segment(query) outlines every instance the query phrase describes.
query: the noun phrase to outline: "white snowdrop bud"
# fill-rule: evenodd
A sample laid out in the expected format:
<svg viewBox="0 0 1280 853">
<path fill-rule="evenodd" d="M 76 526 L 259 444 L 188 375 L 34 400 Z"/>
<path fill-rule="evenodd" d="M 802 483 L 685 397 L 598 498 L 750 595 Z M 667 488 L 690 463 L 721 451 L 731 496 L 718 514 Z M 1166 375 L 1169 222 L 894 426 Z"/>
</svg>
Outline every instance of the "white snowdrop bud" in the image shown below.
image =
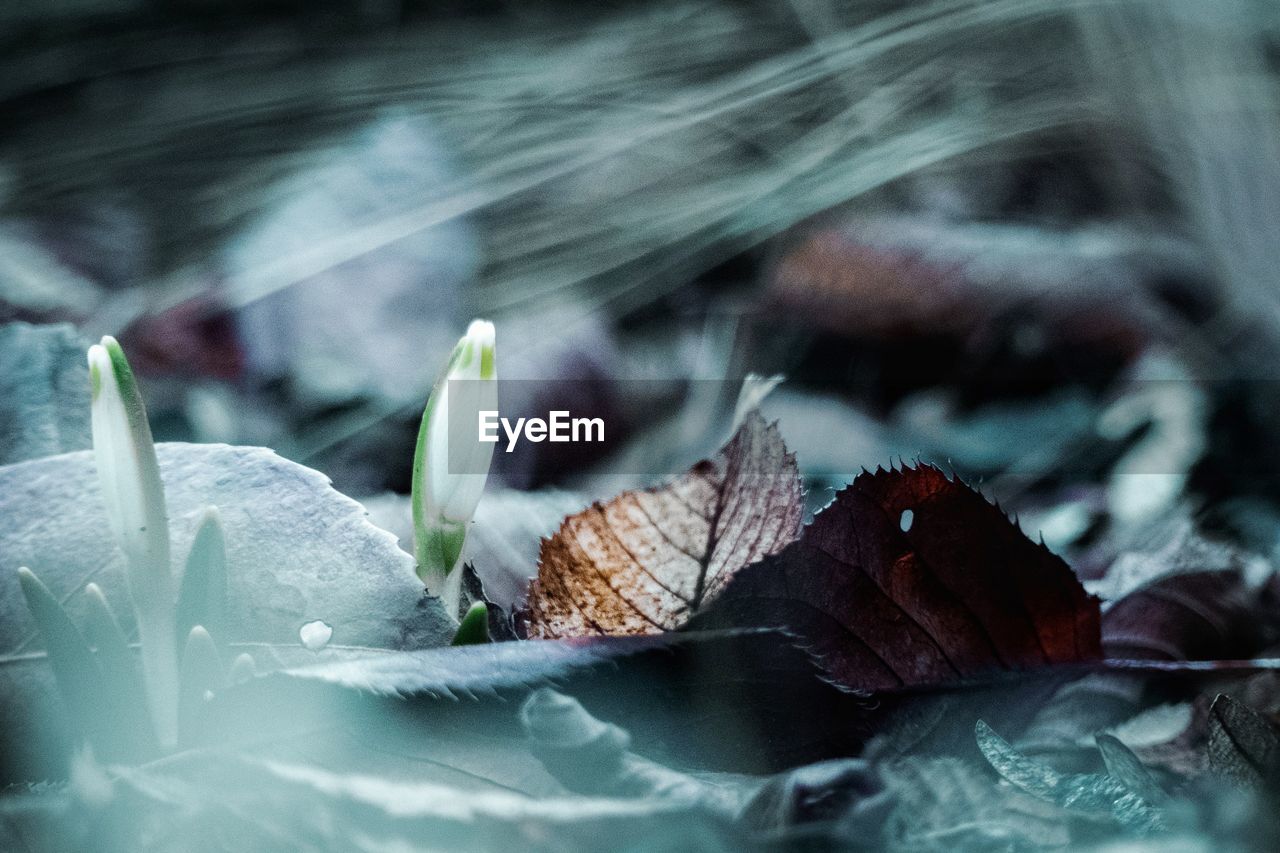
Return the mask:
<svg viewBox="0 0 1280 853">
<path fill-rule="evenodd" d="M 126 581 L 136 611 L 148 697 L 160 741 L 164 744 L 176 743 L 178 677 L 175 632 L 175 603 L 167 513 L 157 459 L 143 401 L 123 350 L 114 338 L 107 336 L 87 351 L 91 384 L 91 422 L 94 457 L 109 525 L 116 541 L 126 557 Z"/>
<path fill-rule="evenodd" d="M 494 445 L 473 440 L 449 453 L 449 428 L 451 412 L 457 423 L 476 426 L 480 412 L 497 410 L 497 389 L 495 359 L 495 329 L 491 322 L 475 320 L 452 352 L 447 368 L 430 395 L 424 411 L 414 459 L 412 489 L 415 552 L 419 575 L 433 592 L 444 597 L 452 612 L 456 597 L 450 594 L 459 573 L 454 572 L 460 558 L 468 525 L 476 509 L 487 478 Z"/>
</svg>

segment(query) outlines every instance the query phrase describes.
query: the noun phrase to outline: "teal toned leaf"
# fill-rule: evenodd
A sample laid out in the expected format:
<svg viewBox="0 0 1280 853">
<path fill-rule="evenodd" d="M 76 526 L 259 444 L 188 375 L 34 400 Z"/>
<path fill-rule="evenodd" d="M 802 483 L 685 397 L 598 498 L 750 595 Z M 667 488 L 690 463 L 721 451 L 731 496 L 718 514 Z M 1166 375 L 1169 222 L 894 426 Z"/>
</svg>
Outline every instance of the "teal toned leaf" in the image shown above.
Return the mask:
<svg viewBox="0 0 1280 853">
<path fill-rule="evenodd" d="M 106 683 L 115 694 L 124 697 L 130 706 L 130 724 L 122 730 L 121 736 L 130 735 L 134 740 L 121 754 L 132 757 L 143 757 L 154 755 L 158 749 L 153 726 L 145 699 L 145 691 L 138 659 L 126 641 L 113 614 L 100 588 L 93 582 L 86 586 L 85 592 L 88 608 L 85 617 L 85 636 L 94 648 L 96 658 Z"/>
<path fill-rule="evenodd" d="M 187 843 L 196 838 L 208 849 L 260 850 L 277 848 L 350 851 L 431 850 L 503 851 L 531 850 L 573 853 L 599 850 L 604 839 L 635 843 L 648 850 L 697 850 L 728 853 L 745 849 L 748 840 L 721 815 L 679 801 L 562 796 L 538 799 L 508 790 L 473 790 L 413 779 L 393 780 L 373 775 L 332 770 L 296 762 L 203 756 L 195 756 L 157 768 L 122 771 L 121 785 L 131 790 L 114 813 L 134 835 L 118 839 L 124 849 L 155 832 Z"/>
<path fill-rule="evenodd" d="M 883 823 L 872 821 L 871 832 L 880 831 L 871 846 L 906 851 L 1061 849 L 1071 841 L 1069 815 L 1062 808 L 1000 783 L 974 763 L 951 757 L 924 757 L 896 760 L 880 770 L 887 792 L 889 813 Z M 856 822 L 848 828 L 854 832 L 861 828 Z"/>
<path fill-rule="evenodd" d="M 389 730 L 392 720 L 406 721 L 413 732 L 433 731 L 453 716 L 476 722 L 491 715 L 513 722 L 520 700 L 537 687 L 552 686 L 582 702 L 591 714 L 628 728 L 645 756 L 684 766 L 697 763 L 728 770 L 773 770 L 822 757 L 827 750 L 853 750 L 857 735 L 855 721 L 867 712 L 864 697 L 847 695 L 827 684 L 809 656 L 784 634 L 768 631 L 730 631 L 497 643 L 337 657 L 325 662 L 276 671 L 217 693 L 209 713 L 219 722 L 218 738 L 261 738 L 343 726 Z M 697 697 L 715 697 L 714 702 L 695 701 Z M 372 725 L 365 714 L 382 721 Z"/>
<path fill-rule="evenodd" d="M 145 695 L 137 691 L 138 681 L 108 682 L 88 645 L 61 605 L 36 575 L 26 568 L 20 568 L 17 573 L 23 597 L 47 649 L 48 661 L 71 722 L 72 737 L 86 739 L 105 759 L 112 760 L 127 756 L 147 757 L 147 751 L 153 744 L 147 727 L 149 720 L 145 710 Z M 140 714 L 133 709 L 142 706 Z"/>
<path fill-rule="evenodd" d="M 1073 774 L 1063 773 L 1018 751 L 980 720 L 976 726 L 976 737 L 979 748 L 993 768 L 1010 783 L 1034 797 L 1094 820 L 1112 820 L 1125 827 L 1141 833 L 1151 832 L 1163 826 L 1158 806 L 1164 799 L 1163 793 L 1130 751 L 1113 738 L 1103 737 L 1103 757 L 1109 772 L 1105 774 Z"/>
<path fill-rule="evenodd" d="M 396 546 L 393 536 L 369 524 L 362 506 L 332 489 L 324 475 L 285 460 L 267 450 L 216 445 L 159 444 L 157 448 L 176 554 L 188 553 L 207 505 L 218 505 L 225 531 L 227 600 L 224 635 L 215 639 L 233 652 L 255 651 L 243 644 L 273 644 L 302 652 L 298 631 L 303 624 L 319 619 L 334 627 L 332 645 L 383 648 L 418 648 L 449 643 L 455 627 L 434 598 L 426 597 L 413 571 L 413 558 Z M 0 468 L 0 627 L 0 696 L 13 721 L 0 735 L 2 749 L 18 766 L 33 767 L 67 737 L 65 711 L 50 693 L 51 681 L 38 633 L 18 589 L 16 566 L 31 565 L 78 626 L 87 624 L 86 583 L 97 582 L 130 641 L 135 631 L 132 607 L 125 587 L 122 555 L 114 548 L 99 495 L 91 455 L 85 451 Z M 257 659 L 265 669 L 274 665 L 272 655 Z"/>
<path fill-rule="evenodd" d="M 201 625 L 191 628 L 181 659 L 178 711 L 180 743 L 195 743 L 204 719 L 204 711 L 207 701 L 214 691 L 225 686 L 225 674 L 219 652 L 210 634 Z"/>
<path fill-rule="evenodd" d="M 680 803 L 703 808 L 709 813 L 735 818 L 759 787 L 759 781 L 750 780 L 740 785 L 716 784 L 669 768 L 628 751 L 632 740 L 623 729 L 595 718 L 576 700 L 548 688 L 540 688 L 527 699 L 520 712 L 521 724 L 530 741 L 533 752 L 566 789 L 583 794 L 658 799 L 670 804 Z"/>
<path fill-rule="evenodd" d="M 226 550 L 220 514 L 216 507 L 209 507 L 199 523 L 187 557 L 178 595 L 176 626 L 178 643 L 184 643 L 193 627 L 200 624 L 216 638 L 224 635 L 227 605 Z"/>
<path fill-rule="evenodd" d="M 20 568 L 17 573 L 23 597 L 46 648 L 49 663 L 62 695 L 77 721 L 82 734 L 93 736 L 101 733 L 102 729 L 93 712 L 107 693 L 107 685 L 88 645 L 61 605 L 33 572 L 26 568 Z"/>
</svg>

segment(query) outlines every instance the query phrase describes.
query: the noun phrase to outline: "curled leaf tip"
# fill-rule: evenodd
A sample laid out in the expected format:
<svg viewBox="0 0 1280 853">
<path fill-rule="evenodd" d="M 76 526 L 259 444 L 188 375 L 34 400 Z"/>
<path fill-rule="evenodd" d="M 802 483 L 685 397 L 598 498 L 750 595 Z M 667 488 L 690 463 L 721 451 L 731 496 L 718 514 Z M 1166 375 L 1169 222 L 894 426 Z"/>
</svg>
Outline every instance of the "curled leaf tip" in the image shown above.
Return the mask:
<svg viewBox="0 0 1280 853">
<path fill-rule="evenodd" d="M 229 669 L 228 682 L 233 685 L 242 683 L 250 680 L 256 676 L 256 662 L 252 655 L 246 652 L 238 655 L 233 661 Z"/>
<path fill-rule="evenodd" d="M 617 726 L 600 721 L 588 712 L 578 700 L 547 687 L 534 690 L 520 711 L 521 722 L 529 738 L 541 747 L 562 750 L 581 750 L 594 745 L 607 743 L 611 751 L 621 752 L 629 746 L 629 736 Z"/>
</svg>

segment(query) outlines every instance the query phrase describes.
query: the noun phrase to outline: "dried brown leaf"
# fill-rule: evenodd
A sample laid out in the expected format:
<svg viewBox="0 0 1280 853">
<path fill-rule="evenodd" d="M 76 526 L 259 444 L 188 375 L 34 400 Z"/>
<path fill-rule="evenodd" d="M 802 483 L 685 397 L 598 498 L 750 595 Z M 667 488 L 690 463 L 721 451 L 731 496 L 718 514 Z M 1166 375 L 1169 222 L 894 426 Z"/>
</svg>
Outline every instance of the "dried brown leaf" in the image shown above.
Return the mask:
<svg viewBox="0 0 1280 853">
<path fill-rule="evenodd" d="M 1016 317 L 1019 327 L 1030 323 L 1042 331 L 1049 348 L 1070 348 L 1077 358 L 1099 355 L 1125 362 L 1137 355 L 1151 338 L 1168 329 L 1170 321 L 1146 283 L 1160 281 L 1164 270 L 1194 262 L 1179 245 L 1129 231 L 1090 228 L 1062 235 L 1020 225 L 944 225 L 900 218 L 859 219 L 812 234 L 784 257 L 771 277 L 766 305 L 820 329 L 859 339 L 916 338 L 932 335 L 971 340 L 1003 332 Z"/>
<path fill-rule="evenodd" d="M 554 638 L 600 634 L 650 634 L 680 628 L 705 604 L 715 599 L 738 570 L 782 549 L 798 535 L 802 513 L 802 491 L 794 456 L 788 453 L 776 428 L 753 412 L 716 458 L 699 462 L 689 472 L 663 486 L 627 492 L 566 518 L 556 534 L 542 543 L 538 577 L 531 583 L 526 610 L 519 617 L 525 637 Z"/>
</svg>

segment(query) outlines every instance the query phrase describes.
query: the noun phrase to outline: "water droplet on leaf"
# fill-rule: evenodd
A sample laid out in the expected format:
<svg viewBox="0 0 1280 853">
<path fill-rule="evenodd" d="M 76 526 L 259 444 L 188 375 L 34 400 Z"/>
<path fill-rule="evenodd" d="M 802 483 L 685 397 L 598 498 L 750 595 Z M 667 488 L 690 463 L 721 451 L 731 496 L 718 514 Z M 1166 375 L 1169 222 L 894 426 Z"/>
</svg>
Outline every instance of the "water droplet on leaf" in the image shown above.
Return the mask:
<svg viewBox="0 0 1280 853">
<path fill-rule="evenodd" d="M 329 641 L 333 632 L 332 627 L 321 620 L 315 620 L 305 624 L 299 629 L 299 634 L 302 645 L 309 650 L 316 651 L 323 649 Z"/>
</svg>

